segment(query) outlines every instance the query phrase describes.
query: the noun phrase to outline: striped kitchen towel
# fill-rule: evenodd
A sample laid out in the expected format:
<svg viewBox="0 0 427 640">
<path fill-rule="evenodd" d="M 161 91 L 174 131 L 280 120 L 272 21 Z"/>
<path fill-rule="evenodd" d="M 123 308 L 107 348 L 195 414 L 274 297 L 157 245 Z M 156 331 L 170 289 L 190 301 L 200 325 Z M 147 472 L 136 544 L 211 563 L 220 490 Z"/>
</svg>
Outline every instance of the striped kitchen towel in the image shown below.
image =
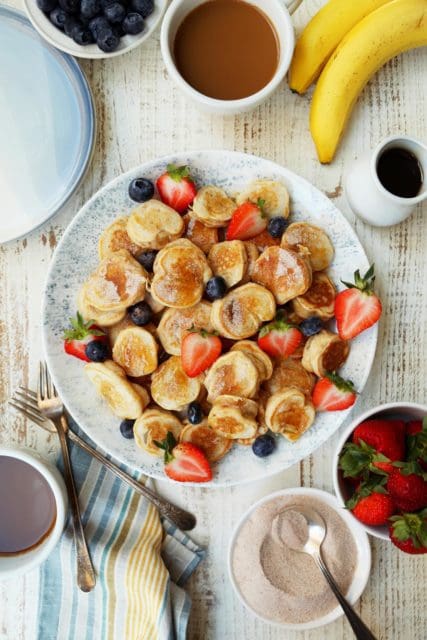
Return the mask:
<svg viewBox="0 0 427 640">
<path fill-rule="evenodd" d="M 70 522 L 59 544 L 40 569 L 40 589 L 38 619 L 38 640 L 185 640 L 191 602 L 182 587 L 204 556 L 204 551 L 186 535 L 168 522 L 161 522 L 156 509 L 77 446 L 72 446 L 71 457 L 88 545 L 97 575 L 97 585 L 91 593 L 82 593 L 76 585 L 76 554 Z"/>
</svg>

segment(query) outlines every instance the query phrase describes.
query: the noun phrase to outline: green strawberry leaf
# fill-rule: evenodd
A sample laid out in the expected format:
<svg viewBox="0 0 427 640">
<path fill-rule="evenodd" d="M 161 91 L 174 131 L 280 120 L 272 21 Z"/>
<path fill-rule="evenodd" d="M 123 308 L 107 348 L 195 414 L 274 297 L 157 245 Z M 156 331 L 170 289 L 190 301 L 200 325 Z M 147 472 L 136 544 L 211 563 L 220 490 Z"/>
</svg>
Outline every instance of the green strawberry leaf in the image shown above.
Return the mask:
<svg viewBox="0 0 427 640">
<path fill-rule="evenodd" d="M 188 166 L 177 166 L 173 164 L 167 164 L 167 173 L 170 178 L 179 183 L 182 179 L 190 177 L 190 170 Z"/>
<path fill-rule="evenodd" d="M 376 473 L 370 475 L 367 479 L 363 481 L 357 490 L 350 499 L 346 501 L 346 506 L 350 509 L 354 508 L 361 498 L 367 497 L 373 493 L 379 493 L 386 494 L 388 493 L 384 486 L 387 480 L 387 476 L 382 476 Z"/>
<path fill-rule="evenodd" d="M 357 393 L 354 387 L 354 383 L 350 380 L 346 380 L 341 377 L 335 372 L 327 372 L 325 376 L 341 391 L 345 392 L 349 392 L 357 394 Z"/>
<path fill-rule="evenodd" d="M 339 467 L 343 472 L 344 478 L 349 477 L 357 478 L 362 477 L 366 480 L 370 472 L 379 475 L 383 475 L 388 476 L 387 472 L 375 466 L 374 462 L 382 462 L 386 463 L 391 461 L 387 457 L 377 451 L 362 440 L 359 440 L 359 444 L 355 444 L 349 442 L 345 444 L 339 459 Z"/>
<path fill-rule="evenodd" d="M 104 331 L 96 328 L 90 328 L 95 324 L 94 320 L 85 321 L 82 316 L 78 311 L 75 318 L 69 318 L 71 328 L 64 331 L 63 338 L 65 340 L 82 340 L 89 335 L 98 336 L 102 336 L 106 335 Z"/>
<path fill-rule="evenodd" d="M 172 432 L 169 431 L 163 441 L 160 442 L 155 440 L 153 441 L 156 446 L 164 451 L 164 463 L 165 465 L 171 462 L 174 458 L 173 454 L 173 450 L 177 444 L 177 441 L 174 436 Z"/>
</svg>

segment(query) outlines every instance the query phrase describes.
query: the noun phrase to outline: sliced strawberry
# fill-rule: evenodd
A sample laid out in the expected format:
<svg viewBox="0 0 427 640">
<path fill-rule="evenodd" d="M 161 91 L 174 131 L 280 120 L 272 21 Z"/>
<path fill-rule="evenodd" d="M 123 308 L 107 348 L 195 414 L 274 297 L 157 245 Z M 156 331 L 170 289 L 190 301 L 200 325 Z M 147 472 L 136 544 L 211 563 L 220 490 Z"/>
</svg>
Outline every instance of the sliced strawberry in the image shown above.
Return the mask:
<svg viewBox="0 0 427 640">
<path fill-rule="evenodd" d="M 172 433 L 168 432 L 167 437 L 161 442 L 155 441 L 156 446 L 164 450 L 165 472 L 168 477 L 176 481 L 183 482 L 194 482 L 198 483 L 207 482 L 212 479 L 212 471 L 209 462 L 204 453 L 201 449 L 192 443 L 188 442 L 177 443 Z"/>
<path fill-rule="evenodd" d="M 91 361 L 86 355 L 85 350 L 88 343 L 94 341 L 100 341 L 107 342 L 107 335 L 92 321 L 94 320 L 85 321 L 79 312 L 77 312 L 76 318 L 70 318 L 71 328 L 64 331 L 64 349 L 66 353 L 87 362 Z"/>
<path fill-rule="evenodd" d="M 232 216 L 226 232 L 226 240 L 236 240 L 234 239 L 247 240 L 256 236 L 266 229 L 268 222 L 267 218 L 263 210 L 264 200 L 260 199 L 255 203 L 248 201 L 237 207 Z"/>
<path fill-rule="evenodd" d="M 380 318 L 382 311 L 381 301 L 373 292 L 373 285 L 375 280 L 374 271 L 374 265 L 371 265 L 365 276 L 361 277 L 358 269 L 354 274 L 355 284 L 343 282 L 348 288 L 337 294 L 335 301 L 335 314 L 338 332 L 341 338 L 345 340 L 349 340 L 353 338 L 376 323 Z"/>
<path fill-rule="evenodd" d="M 394 516 L 389 519 L 390 523 L 389 530 L 391 540 L 394 545 L 404 552 L 411 554 L 423 554 L 427 553 L 427 508 L 417 514 L 413 513 L 406 513 Z"/>
<path fill-rule="evenodd" d="M 187 376 L 191 377 L 195 377 L 204 371 L 214 363 L 221 353 L 222 349 L 222 344 L 221 339 L 217 336 L 209 333 L 203 330 L 192 330 L 183 338 L 181 346 L 181 359 L 183 369 Z"/>
<path fill-rule="evenodd" d="M 325 377 L 319 379 L 314 388 L 312 396 L 312 400 L 315 408 L 319 411 L 334 411 L 345 410 L 354 404 L 356 399 L 356 392 L 353 383 L 349 380 L 345 380 L 338 375 L 333 373 L 327 373 Z"/>
<path fill-rule="evenodd" d="M 302 334 L 296 327 L 282 319 L 276 319 L 276 320 L 262 327 L 259 333 L 257 342 L 260 348 L 271 356 L 276 357 L 288 357 L 298 348 L 303 338 Z"/>
<path fill-rule="evenodd" d="M 159 177 L 156 182 L 156 186 L 161 199 L 163 202 L 180 213 L 184 213 L 192 203 L 197 193 L 196 187 L 190 175 L 190 169 L 186 166 L 178 167 L 172 164 L 168 164 L 166 172 Z"/>
</svg>

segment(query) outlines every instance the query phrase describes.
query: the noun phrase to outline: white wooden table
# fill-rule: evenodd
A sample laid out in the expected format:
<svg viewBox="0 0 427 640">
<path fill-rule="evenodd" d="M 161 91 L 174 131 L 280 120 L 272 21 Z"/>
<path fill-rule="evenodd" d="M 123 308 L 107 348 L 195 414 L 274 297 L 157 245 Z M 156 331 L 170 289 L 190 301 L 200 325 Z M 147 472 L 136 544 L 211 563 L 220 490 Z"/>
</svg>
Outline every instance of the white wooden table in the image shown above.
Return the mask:
<svg viewBox="0 0 427 640">
<path fill-rule="evenodd" d="M 342 191 L 343 174 L 348 164 L 387 135 L 400 132 L 427 139 L 426 94 L 427 50 L 408 52 L 386 65 L 368 85 L 354 112 L 348 132 L 332 166 L 319 165 L 308 129 L 309 96 L 297 97 L 283 84 L 273 98 L 252 114 L 225 118 L 201 114 L 178 93 L 165 74 L 159 49 L 158 32 L 144 46 L 120 58 L 82 63 L 94 94 L 98 123 L 96 149 L 91 169 L 70 204 L 58 216 L 26 238 L 0 247 L 0 442 L 26 444 L 53 458 L 56 454 L 56 442 L 7 407 L 7 400 L 20 383 L 35 385 L 37 363 L 41 355 L 40 302 L 47 268 L 58 240 L 77 211 L 94 192 L 120 173 L 153 158 L 178 151 L 216 148 L 235 149 L 270 158 L 307 178 L 334 200 L 356 230 L 370 258 L 375 261 L 378 285 L 384 304 L 376 358 L 369 381 L 355 411 L 359 412 L 386 400 L 422 401 L 426 399 L 427 237 L 427 207 L 419 208 L 409 221 L 388 229 L 371 228 L 352 216 Z M 278 488 L 305 485 L 332 491 L 331 460 L 336 436 L 300 464 L 264 482 L 215 491 L 158 484 L 158 490 L 196 513 L 199 521 L 193 537 L 208 547 L 208 555 L 188 585 L 193 601 L 189 635 L 190 640 L 276 640 L 283 638 L 313 640 L 346 640 L 354 637 L 343 618 L 320 630 L 298 634 L 284 631 L 258 622 L 236 600 L 226 573 L 226 553 L 230 532 L 242 512 L 258 498 Z M 400 553 L 388 543 L 372 540 L 373 563 L 370 581 L 357 609 L 381 640 L 424 640 L 427 636 L 427 592 L 425 578 L 427 556 L 411 557 Z M 33 640 L 35 632 L 37 572 L 0 587 L 0 640 Z M 306 0 L 294 18 L 298 30 L 322 4 L 324 0 Z M 7 0 L 18 6 L 20 0 Z"/>
</svg>

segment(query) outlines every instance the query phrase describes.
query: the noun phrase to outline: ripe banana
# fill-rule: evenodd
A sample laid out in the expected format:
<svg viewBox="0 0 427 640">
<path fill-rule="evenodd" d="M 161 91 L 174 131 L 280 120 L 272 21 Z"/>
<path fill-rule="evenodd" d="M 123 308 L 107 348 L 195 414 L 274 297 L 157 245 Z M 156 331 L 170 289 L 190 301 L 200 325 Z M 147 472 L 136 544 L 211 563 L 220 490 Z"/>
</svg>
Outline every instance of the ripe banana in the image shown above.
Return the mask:
<svg viewBox="0 0 427 640">
<path fill-rule="evenodd" d="M 310 116 L 310 128 L 320 162 L 327 163 L 332 161 L 349 117 L 358 96 L 373 74 L 391 58 L 408 49 L 427 45 L 427 0 L 393 0 L 368 15 L 355 26 L 344 38 L 325 67 L 320 77 L 313 95 Z"/>
<path fill-rule="evenodd" d="M 304 29 L 297 42 L 289 72 L 289 87 L 302 95 L 318 77 L 321 71 L 335 49 L 347 33 L 361 20 L 368 14 L 391 0 L 358 0 L 354 3 L 347 0 L 329 0 L 325 6 L 314 16 Z"/>
</svg>

